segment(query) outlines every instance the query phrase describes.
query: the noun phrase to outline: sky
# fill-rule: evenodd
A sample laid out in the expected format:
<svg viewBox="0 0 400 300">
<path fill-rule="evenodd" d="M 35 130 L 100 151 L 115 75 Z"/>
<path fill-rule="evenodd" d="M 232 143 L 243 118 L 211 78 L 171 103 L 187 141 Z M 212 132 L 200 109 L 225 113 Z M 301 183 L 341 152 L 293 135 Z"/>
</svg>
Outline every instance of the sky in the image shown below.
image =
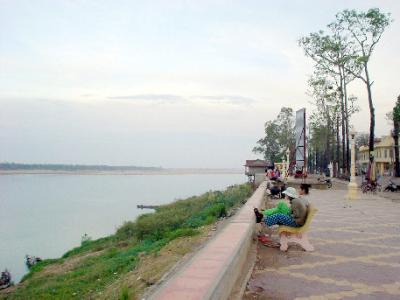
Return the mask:
<svg viewBox="0 0 400 300">
<path fill-rule="evenodd" d="M 400 90 L 398 70 L 400 66 L 400 1 L 341 1 L 173 1 L 38 0 L 34 1 L 0 0 L 0 162 L 132 165 L 186 168 L 241 168 L 245 160 L 261 157 L 251 152 L 257 140 L 263 136 L 265 122 L 274 119 L 283 105 L 297 110 L 305 106 L 308 114 L 312 109 L 311 98 L 307 94 L 307 80 L 313 69 L 313 63 L 296 44 L 300 37 L 322 29 L 334 19 L 335 14 L 345 8 L 363 10 L 374 7 L 391 13 L 394 21 L 385 32 L 371 59 L 370 66 L 376 110 L 376 136 L 387 135 L 391 128 L 384 115 L 392 109 Z M 366 89 L 360 82 L 350 84 L 349 91 L 357 97 L 361 110 L 350 122 L 357 132 L 367 132 L 369 127 L 369 115 Z"/>
</svg>

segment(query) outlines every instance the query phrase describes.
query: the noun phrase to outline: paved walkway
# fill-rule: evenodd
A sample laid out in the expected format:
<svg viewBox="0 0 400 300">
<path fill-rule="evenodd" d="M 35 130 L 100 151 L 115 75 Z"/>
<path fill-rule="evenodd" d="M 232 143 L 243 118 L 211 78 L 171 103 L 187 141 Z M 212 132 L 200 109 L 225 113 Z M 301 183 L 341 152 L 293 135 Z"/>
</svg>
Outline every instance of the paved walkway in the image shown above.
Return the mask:
<svg viewBox="0 0 400 300">
<path fill-rule="evenodd" d="M 344 201 L 346 190 L 312 190 L 310 200 L 317 206 L 318 211 L 311 226 L 310 239 L 315 248 L 315 252 L 305 252 L 296 247 L 290 247 L 288 252 L 281 252 L 275 248 L 268 248 L 258 243 L 258 250 L 257 261 L 245 293 L 245 299 L 357 299 L 400 299 L 400 202 L 371 195 L 361 195 L 362 199 L 350 202 Z"/>
</svg>

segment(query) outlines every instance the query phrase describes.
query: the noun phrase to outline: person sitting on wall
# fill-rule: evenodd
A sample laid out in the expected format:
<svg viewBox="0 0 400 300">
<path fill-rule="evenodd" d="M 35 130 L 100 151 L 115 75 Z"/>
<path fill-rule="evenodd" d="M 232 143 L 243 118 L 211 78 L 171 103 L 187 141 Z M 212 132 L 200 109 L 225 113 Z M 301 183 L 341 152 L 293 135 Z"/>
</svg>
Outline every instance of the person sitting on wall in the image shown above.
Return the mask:
<svg viewBox="0 0 400 300">
<path fill-rule="evenodd" d="M 274 215 L 264 217 L 264 215 L 255 207 L 254 210 L 256 217 L 256 222 L 259 223 L 264 222 L 267 226 L 280 225 L 284 225 L 292 227 L 301 227 L 305 222 L 307 215 L 307 206 L 305 201 L 299 197 L 295 188 L 289 186 L 283 193 L 286 199 L 290 202 L 291 210 L 291 215 L 281 214 L 272 214 Z"/>
<path fill-rule="evenodd" d="M 267 192 L 270 196 L 274 196 L 279 198 L 283 198 L 285 196 L 281 193 L 286 189 L 285 183 L 280 179 L 278 178 L 274 180 L 269 181 L 267 185 Z"/>
<path fill-rule="evenodd" d="M 270 195 L 272 196 L 276 196 L 280 198 L 281 189 L 276 182 L 271 186 L 271 188 L 269 190 Z"/>
</svg>

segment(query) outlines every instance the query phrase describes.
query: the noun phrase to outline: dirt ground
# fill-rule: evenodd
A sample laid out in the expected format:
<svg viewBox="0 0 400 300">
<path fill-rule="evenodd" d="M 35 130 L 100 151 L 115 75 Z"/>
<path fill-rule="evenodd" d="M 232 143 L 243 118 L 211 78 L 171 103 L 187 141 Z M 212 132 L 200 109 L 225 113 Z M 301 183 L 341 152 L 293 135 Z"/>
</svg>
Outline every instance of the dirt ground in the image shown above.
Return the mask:
<svg viewBox="0 0 400 300">
<path fill-rule="evenodd" d="M 260 243 L 257 244 L 257 259 L 244 295 L 244 299 L 360 299 L 400 299 L 400 193 L 359 194 L 360 198 L 352 201 L 346 200 L 346 183 L 334 182 L 333 188 L 326 190 L 311 190 L 310 200 L 317 207 L 318 211 L 312 223 L 309 234 L 310 240 L 315 248 L 315 252 L 306 252 L 296 246 L 290 246 L 288 252 L 282 252 L 277 248 L 266 247 Z"/>
</svg>

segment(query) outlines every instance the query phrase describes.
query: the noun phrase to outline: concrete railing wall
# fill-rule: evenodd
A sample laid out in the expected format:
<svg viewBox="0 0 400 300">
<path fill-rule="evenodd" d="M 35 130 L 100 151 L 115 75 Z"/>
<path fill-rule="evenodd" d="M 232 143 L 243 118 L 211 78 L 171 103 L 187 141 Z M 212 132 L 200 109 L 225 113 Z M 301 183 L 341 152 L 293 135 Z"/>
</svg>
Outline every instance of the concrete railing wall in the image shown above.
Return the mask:
<svg viewBox="0 0 400 300">
<path fill-rule="evenodd" d="M 173 276 L 162 285 L 149 299 L 171 299 L 175 300 L 202 299 L 227 299 L 232 291 L 235 283 L 241 274 L 243 266 L 247 258 L 255 228 L 255 220 L 253 208 L 262 206 L 267 183 L 263 182 L 248 200 L 246 203 L 223 229 L 197 253 Z"/>
</svg>

